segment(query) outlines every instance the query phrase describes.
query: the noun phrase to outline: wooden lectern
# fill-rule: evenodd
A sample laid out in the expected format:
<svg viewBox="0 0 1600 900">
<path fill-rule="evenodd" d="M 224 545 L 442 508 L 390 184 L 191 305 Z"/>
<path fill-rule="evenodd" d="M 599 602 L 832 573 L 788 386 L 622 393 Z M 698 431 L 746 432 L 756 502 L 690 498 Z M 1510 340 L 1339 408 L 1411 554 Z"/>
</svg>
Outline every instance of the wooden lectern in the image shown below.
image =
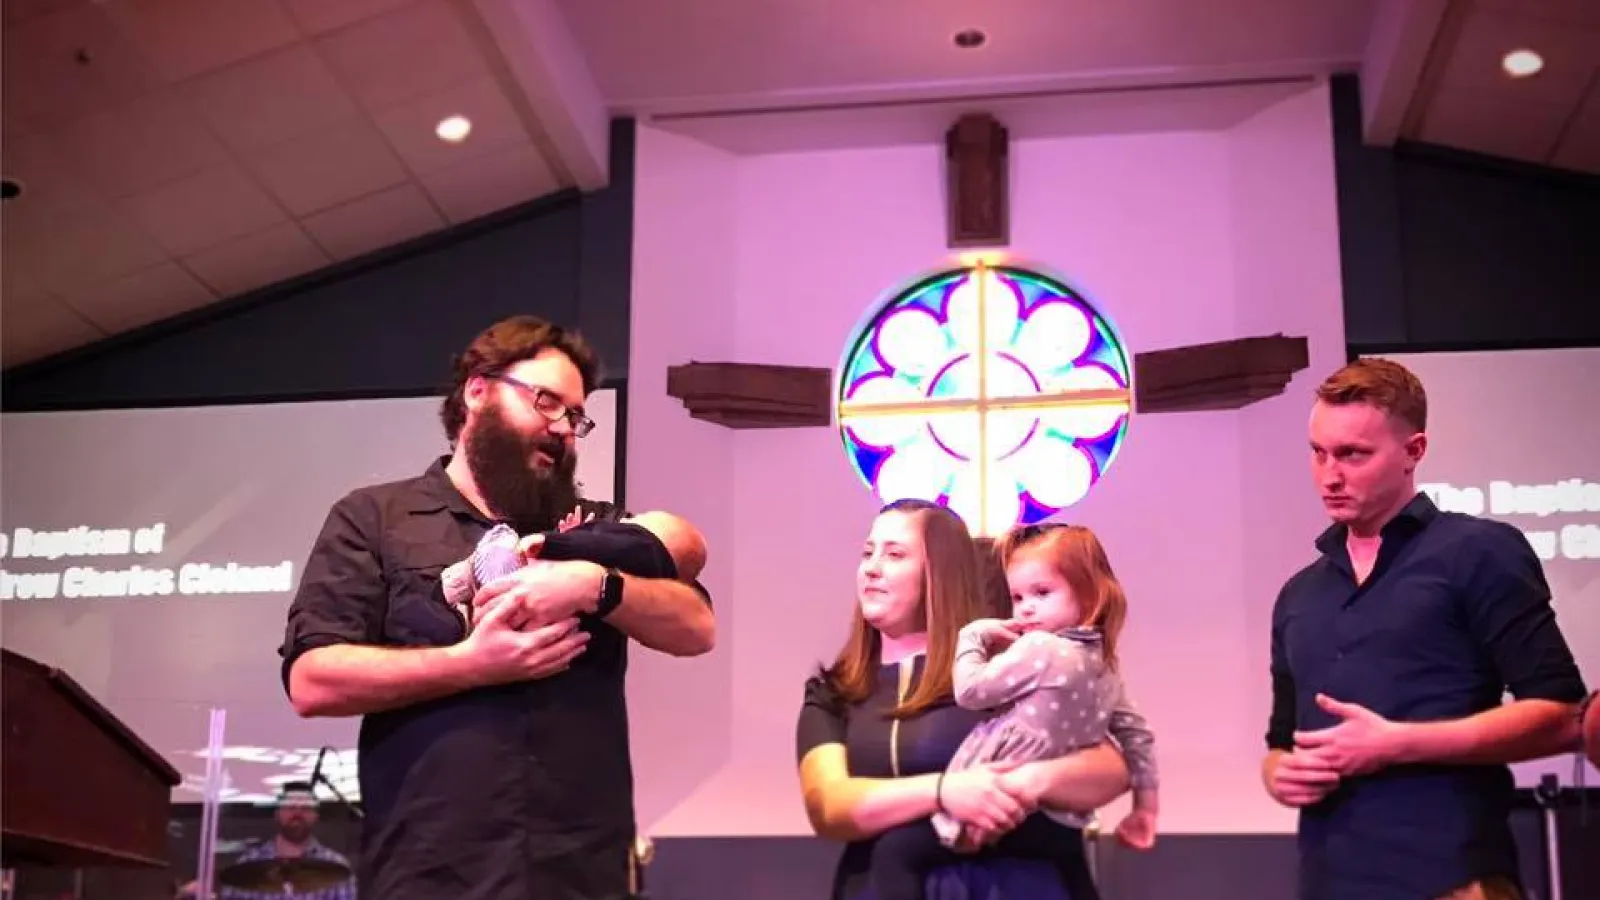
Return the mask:
<svg viewBox="0 0 1600 900">
<path fill-rule="evenodd" d="M 179 773 L 63 672 L 8 650 L 0 649 L 0 842 L 6 867 L 31 866 L 62 868 L 168 866 L 168 830 L 171 789 L 180 783 Z"/>
</svg>

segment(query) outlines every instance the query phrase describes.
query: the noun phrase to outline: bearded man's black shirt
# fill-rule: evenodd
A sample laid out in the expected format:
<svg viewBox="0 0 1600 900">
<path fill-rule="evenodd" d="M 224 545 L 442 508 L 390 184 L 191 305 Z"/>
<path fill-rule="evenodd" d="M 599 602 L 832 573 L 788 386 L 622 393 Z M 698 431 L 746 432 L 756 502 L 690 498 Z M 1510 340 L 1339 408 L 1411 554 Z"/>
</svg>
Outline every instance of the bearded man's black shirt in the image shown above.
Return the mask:
<svg viewBox="0 0 1600 900">
<path fill-rule="evenodd" d="M 584 619 L 590 641 L 568 670 L 550 678 L 480 689 L 363 717 L 358 745 L 359 779 L 365 818 L 357 872 L 360 895 L 388 900 L 621 900 L 627 895 L 634 822 L 625 692 L 626 636 L 601 620 Z M 492 524 L 453 487 L 440 458 L 421 477 L 357 489 L 334 504 L 313 547 L 291 609 L 281 653 L 284 684 L 295 661 L 312 649 L 339 643 L 403 648 L 451 646 L 466 637 L 465 623 L 443 600 L 440 571 L 470 554 Z M 617 529 L 611 539 L 592 537 L 584 543 L 589 552 L 619 556 L 599 563 L 616 566 L 633 551 L 660 552 L 646 534 Z"/>
</svg>

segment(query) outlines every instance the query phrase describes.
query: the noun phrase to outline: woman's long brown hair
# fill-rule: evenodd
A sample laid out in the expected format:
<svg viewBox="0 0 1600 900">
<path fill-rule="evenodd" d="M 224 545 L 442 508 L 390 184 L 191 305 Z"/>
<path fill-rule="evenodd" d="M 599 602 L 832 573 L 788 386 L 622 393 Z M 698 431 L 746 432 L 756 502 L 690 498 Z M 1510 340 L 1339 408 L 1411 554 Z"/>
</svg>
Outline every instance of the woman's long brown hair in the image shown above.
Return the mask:
<svg viewBox="0 0 1600 900">
<path fill-rule="evenodd" d="M 923 611 L 928 643 L 922 674 L 908 695 L 889 715 L 897 718 L 912 717 L 953 697 L 952 673 L 958 633 L 967 623 L 994 612 L 988 606 L 981 577 L 979 551 L 962 520 L 946 508 L 925 501 L 905 500 L 886 505 L 878 515 L 895 514 L 909 515 L 922 536 L 924 555 L 923 582 Z M 832 666 L 823 670 L 824 679 L 843 701 L 852 705 L 864 701 L 872 692 L 881 663 L 881 634 L 863 618 L 859 604 L 854 605 L 849 639 Z"/>
<path fill-rule="evenodd" d="M 1127 616 L 1127 597 L 1112 568 L 1103 545 L 1090 529 L 1079 525 L 1053 524 L 1044 526 L 1030 526 L 1013 529 L 996 542 L 996 551 L 1002 566 L 1008 568 L 1016 557 L 1025 556 L 1042 559 L 1055 568 L 1067 583 L 1083 614 L 1085 626 L 1098 628 L 1102 634 L 1103 656 L 1109 669 L 1117 666 L 1117 644 Z"/>
</svg>

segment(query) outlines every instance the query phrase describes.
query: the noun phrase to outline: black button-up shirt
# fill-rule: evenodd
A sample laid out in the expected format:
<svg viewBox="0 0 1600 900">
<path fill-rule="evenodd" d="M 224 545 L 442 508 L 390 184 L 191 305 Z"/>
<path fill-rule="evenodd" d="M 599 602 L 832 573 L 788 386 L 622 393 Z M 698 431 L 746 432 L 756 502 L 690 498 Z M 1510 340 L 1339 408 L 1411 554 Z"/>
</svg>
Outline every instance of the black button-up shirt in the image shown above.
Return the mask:
<svg viewBox="0 0 1600 900">
<path fill-rule="evenodd" d="M 1461 719 L 1498 706 L 1508 688 L 1515 698 L 1578 702 L 1585 688 L 1555 619 L 1541 565 L 1525 537 L 1512 525 L 1439 510 L 1420 493 L 1383 529 L 1380 553 L 1368 578 L 1358 587 L 1346 549 L 1346 528 L 1330 527 L 1315 543 L 1322 556 L 1287 582 L 1275 604 L 1271 642 L 1273 705 L 1266 742 L 1271 749 L 1293 750 L 1293 731 L 1325 728 L 1337 722 L 1314 703 L 1318 693 L 1364 706 L 1395 722 Z M 1514 784 L 1506 765 L 1415 764 L 1345 779 L 1337 792 L 1301 812 L 1299 834 L 1301 900 L 1431 900 L 1474 880 L 1495 875 L 1518 880 L 1517 860 L 1508 821 Z"/>
<path fill-rule="evenodd" d="M 361 896 L 397 900 L 619 900 L 626 896 L 634 822 L 625 690 L 626 638 L 604 622 L 588 620 L 589 643 L 567 671 L 550 678 L 470 691 L 364 717 L 359 734 L 359 779 L 365 815 L 357 877 Z M 358 489 L 335 503 L 313 548 L 291 609 L 282 650 L 284 680 L 297 657 L 316 647 L 345 643 L 405 648 L 449 646 L 465 638 L 464 621 L 445 603 L 438 579 L 443 568 L 466 557 L 491 524 L 454 489 L 440 459 L 419 478 Z M 596 537 L 559 541 L 560 550 L 604 548 Z"/>
</svg>

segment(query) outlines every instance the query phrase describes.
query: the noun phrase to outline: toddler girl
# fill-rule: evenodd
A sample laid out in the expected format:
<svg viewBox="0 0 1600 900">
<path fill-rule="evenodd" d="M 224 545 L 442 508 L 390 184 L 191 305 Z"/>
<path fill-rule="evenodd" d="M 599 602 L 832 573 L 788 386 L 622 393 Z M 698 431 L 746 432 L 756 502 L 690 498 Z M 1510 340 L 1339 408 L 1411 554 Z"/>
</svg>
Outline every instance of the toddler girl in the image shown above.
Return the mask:
<svg viewBox="0 0 1600 900">
<path fill-rule="evenodd" d="M 1116 644 L 1126 617 L 1126 597 L 1096 536 L 1083 526 L 1055 524 L 1014 529 L 995 546 L 1013 599 L 1012 619 L 978 619 L 961 629 L 953 675 L 956 702 L 964 708 L 996 711 L 992 717 L 974 727 L 952 758 L 947 772 L 999 761 L 1019 763 L 1053 758 L 1097 744 L 1109 734 L 1119 744 L 1129 768 L 1134 795 L 1133 810 L 1116 831 L 1125 844 L 1143 849 L 1153 844 L 1157 801 L 1157 770 L 1153 752 L 1153 736 L 1143 717 L 1132 708 L 1117 672 Z M 950 850 L 963 844 L 962 826 L 940 806 L 928 827 L 906 826 L 882 835 L 873 851 L 873 879 L 882 900 L 920 900 L 927 870 L 951 859 Z M 1027 823 L 1001 839 L 1010 855 L 1027 854 Z M 1080 816 L 1052 811 L 1050 815 L 1078 828 L 1086 824 Z"/>
</svg>

